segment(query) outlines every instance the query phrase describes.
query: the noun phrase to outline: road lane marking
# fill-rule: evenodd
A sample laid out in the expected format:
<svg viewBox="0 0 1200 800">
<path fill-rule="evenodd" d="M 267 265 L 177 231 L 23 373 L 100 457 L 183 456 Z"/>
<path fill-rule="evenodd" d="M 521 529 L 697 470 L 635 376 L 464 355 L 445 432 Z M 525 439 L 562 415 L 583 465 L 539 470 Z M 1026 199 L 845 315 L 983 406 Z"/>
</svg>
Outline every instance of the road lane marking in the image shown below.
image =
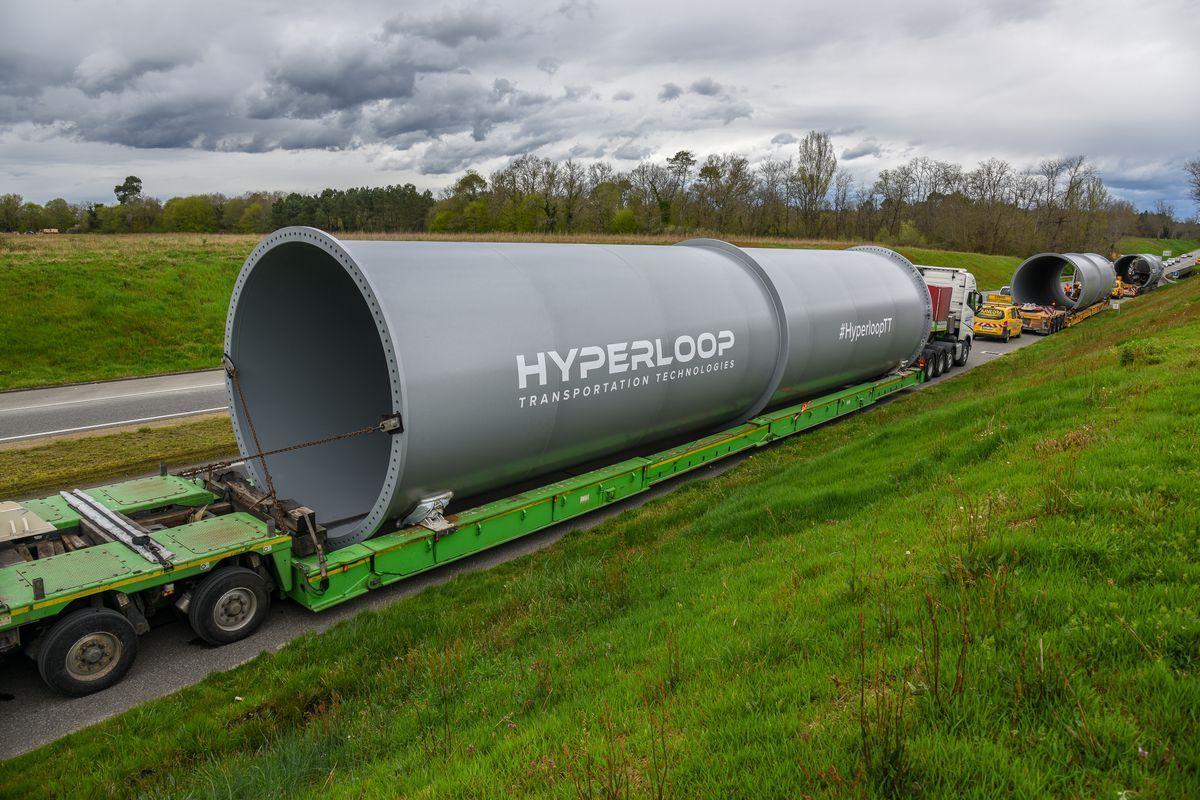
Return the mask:
<svg viewBox="0 0 1200 800">
<path fill-rule="evenodd" d="M 181 387 L 148 391 L 144 392 L 118 395 L 114 395 L 91 398 L 84 398 L 76 400 L 61 401 L 10 408 L 0 408 L 0 413 L 8 413 L 68 405 L 110 401 L 128 399 L 174 392 L 197 391 L 226 387 L 224 382 L 191 387 Z"/>
<path fill-rule="evenodd" d="M 0 443 L 40 437 L 45 437 L 102 428 L 136 424 L 153 421 L 228 410 L 229 406 L 222 406 L 211 408 L 163 415 L 159 415 L 135 419 L 101 423 L 65 429 L 38 432 L 0 438 Z"/>
</svg>

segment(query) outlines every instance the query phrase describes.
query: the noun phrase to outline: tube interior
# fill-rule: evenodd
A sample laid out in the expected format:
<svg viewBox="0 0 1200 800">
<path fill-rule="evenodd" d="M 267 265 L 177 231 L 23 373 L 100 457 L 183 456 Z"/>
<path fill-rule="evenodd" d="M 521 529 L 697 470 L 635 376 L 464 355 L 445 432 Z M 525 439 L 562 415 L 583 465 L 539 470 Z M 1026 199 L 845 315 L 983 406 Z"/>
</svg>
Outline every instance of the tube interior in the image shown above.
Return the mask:
<svg viewBox="0 0 1200 800">
<path fill-rule="evenodd" d="M 392 401 L 383 343 L 367 302 L 350 274 L 327 252 L 306 242 L 287 242 L 271 249 L 254 265 L 236 301 L 230 348 L 246 403 L 262 449 L 269 450 L 339 434 L 378 423 L 391 409 Z M 313 509 L 333 540 L 353 532 L 378 499 L 387 474 L 391 437 L 373 432 L 342 441 L 310 447 L 266 458 L 271 476 L 280 499 L 292 499 Z M 246 451 L 255 449 L 246 413 L 234 391 L 234 419 Z M 256 461 L 249 466 L 261 485 L 263 474 Z"/>
<path fill-rule="evenodd" d="M 1076 276 L 1075 266 L 1067 259 L 1054 254 L 1043 254 L 1029 259 L 1021 265 L 1014 275 L 1012 288 L 1014 297 L 1018 302 L 1071 307 L 1075 306 L 1075 301 L 1069 298 L 1064 290 L 1064 284 L 1074 283 Z"/>
<path fill-rule="evenodd" d="M 1115 264 L 1116 271 L 1121 278 L 1127 282 L 1139 287 L 1144 286 L 1149 282 L 1152 272 L 1152 266 L 1145 257 L 1138 255 L 1127 255 L 1120 258 Z"/>
</svg>

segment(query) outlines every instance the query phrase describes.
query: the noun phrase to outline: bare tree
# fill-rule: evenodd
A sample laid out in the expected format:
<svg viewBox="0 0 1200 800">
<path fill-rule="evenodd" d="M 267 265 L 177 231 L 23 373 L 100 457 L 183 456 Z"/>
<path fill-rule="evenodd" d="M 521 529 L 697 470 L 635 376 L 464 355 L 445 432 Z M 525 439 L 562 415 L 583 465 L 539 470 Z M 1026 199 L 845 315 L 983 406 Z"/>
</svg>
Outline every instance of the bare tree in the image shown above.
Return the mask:
<svg viewBox="0 0 1200 800">
<path fill-rule="evenodd" d="M 543 223 L 547 232 L 555 231 L 558 225 L 559 193 L 561 180 L 560 167 L 557 162 L 542 158 L 538 175 L 537 189 L 541 201 L 543 217 Z"/>
<path fill-rule="evenodd" d="M 574 230 L 576 219 L 586 187 L 586 173 L 584 168 L 579 162 L 572 160 L 567 160 L 563 165 L 561 182 L 564 229 L 568 232 Z"/>
<path fill-rule="evenodd" d="M 810 130 L 800 142 L 795 174 L 795 185 L 805 234 L 813 237 L 819 233 L 819 214 L 824 206 L 837 166 L 837 161 L 829 134 Z"/>
<path fill-rule="evenodd" d="M 1200 158 L 1195 158 L 1185 163 L 1185 168 L 1188 178 L 1189 193 L 1190 197 L 1197 207 L 1198 212 L 1200 212 Z"/>
<path fill-rule="evenodd" d="M 852 208 L 855 180 L 852 174 L 847 169 L 839 169 L 835 175 L 832 202 L 835 218 L 835 236 L 840 239 L 847 237 L 847 217 Z"/>
<path fill-rule="evenodd" d="M 791 162 L 768 157 L 760 163 L 756 171 L 757 185 L 757 207 L 759 223 L 756 227 L 771 235 L 781 235 L 787 233 L 788 217 L 787 198 L 788 194 L 787 185 L 788 176 L 791 171 Z"/>
</svg>

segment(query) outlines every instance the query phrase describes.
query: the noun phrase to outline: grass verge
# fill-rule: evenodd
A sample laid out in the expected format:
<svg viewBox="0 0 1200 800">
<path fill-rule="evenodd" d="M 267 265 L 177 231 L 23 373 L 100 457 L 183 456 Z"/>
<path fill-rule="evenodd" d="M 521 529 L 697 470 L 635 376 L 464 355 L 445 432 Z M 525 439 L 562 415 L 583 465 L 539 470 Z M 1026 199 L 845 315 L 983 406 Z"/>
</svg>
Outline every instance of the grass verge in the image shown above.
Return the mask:
<svg viewBox="0 0 1200 800">
<path fill-rule="evenodd" d="M 20 323 L 7 326 L 0 344 L 0 390 L 217 367 L 220 360 L 227 303 L 239 268 L 259 240 L 256 236 L 183 234 L 126 235 L 0 236 L 0 292 L 19 312 Z M 995 288 L 1007 282 L 1017 258 L 903 248 L 901 252 L 919 263 L 963 267 L 974 270 L 981 286 Z M 498 234 L 467 236 L 390 236 L 350 234 L 345 238 L 468 238 L 499 241 L 564 241 L 672 244 L 683 236 L 564 236 Z M 847 247 L 846 242 L 805 242 L 789 239 L 747 239 L 738 244 L 766 246 Z"/>
<path fill-rule="evenodd" d="M 228 417 L 222 415 L 184 423 L 140 428 L 136 430 L 59 439 L 44 443 L 36 441 L 0 449 L 0 498 L 24 497 L 44 492 L 154 471 L 161 461 L 173 468 L 217 458 L 237 451 Z"/>
<path fill-rule="evenodd" d="M 1147 253 L 1161 255 L 1164 250 L 1172 250 L 1174 257 L 1200 248 L 1200 239 L 1174 239 L 1127 237 L 1118 242 L 1122 253 Z"/>
<path fill-rule="evenodd" d="M 1200 279 L 1143 298 L 961 376 L 759 453 L 736 468 L 486 573 L 471 574 L 344 623 L 0 766 L 0 795 L 7 797 L 595 797 L 1189 797 L 1200 787 L 1200 544 L 1200 469 L 1195 458 L 1200 412 Z"/>
</svg>

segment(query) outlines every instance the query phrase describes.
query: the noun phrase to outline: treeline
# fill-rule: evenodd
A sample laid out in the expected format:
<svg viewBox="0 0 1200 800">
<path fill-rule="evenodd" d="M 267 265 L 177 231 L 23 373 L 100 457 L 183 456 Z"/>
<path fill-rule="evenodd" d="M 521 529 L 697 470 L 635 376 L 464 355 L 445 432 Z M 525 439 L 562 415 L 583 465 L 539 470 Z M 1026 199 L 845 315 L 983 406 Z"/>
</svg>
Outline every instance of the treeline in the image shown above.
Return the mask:
<svg viewBox="0 0 1200 800">
<path fill-rule="evenodd" d="M 165 203 L 142 193 L 142 181 L 133 175 L 114 188 L 116 204 L 72 204 L 59 197 L 39 206 L 15 194 L 0 195 L 0 231 L 35 232 L 49 228 L 64 232 L 134 233 L 157 232 L 213 232 L 264 233 L 289 225 L 310 225 L 334 231 L 421 231 L 435 201 L 430 191 L 419 191 L 411 184 L 378 188 L 327 189 L 316 195 L 274 192 L 252 192 L 231 198 L 217 193 L 169 198 Z"/>
<path fill-rule="evenodd" d="M 231 198 L 218 194 L 173 197 L 164 203 L 143 194 L 141 180 L 132 175 L 114 189 L 116 204 L 71 204 L 59 197 L 42 206 L 12 194 L 0 196 L 0 231 L 152 232 L 163 231 L 264 233 L 288 225 L 309 225 L 337 232 L 431 232 L 664 233 L 685 236 L 701 231 L 724 236 L 756 235 L 933 246 L 968 251 L 1022 255 L 1039 250 L 1111 252 L 1121 237 L 1186 238 L 1200 236 L 1200 223 L 1179 221 L 1169 204 L 1144 212 L 1112 196 L 1093 165 L 1083 156 L 1049 159 L 1025 170 L 999 159 L 989 159 L 971 168 L 919 156 L 864 183 L 839 166 L 829 135 L 809 131 L 788 159 L 769 158 L 754 165 L 738 154 L 713 154 L 702 160 L 686 149 L 661 162 L 646 161 L 625 172 L 606 162 L 555 161 L 524 154 L 486 178 L 471 170 L 435 197 L 409 184 L 377 188 L 327 189 L 317 194 L 254 192 Z"/>
<path fill-rule="evenodd" d="M 724 235 L 759 235 L 926 245 L 986 253 L 1026 254 L 1040 249 L 1111 251 L 1125 235 L 1172 238 L 1197 235 L 1200 225 L 1178 222 L 1170 205 L 1139 213 L 1130 203 L 1114 198 L 1085 156 L 1046 160 L 1024 171 L 1001 159 L 989 159 L 972 168 L 922 157 L 880 172 L 877 178 L 864 184 L 839 165 L 828 135 L 812 131 L 800 141 L 795 155 L 787 159 L 769 158 L 755 165 L 737 154 L 714 154 L 701 161 L 691 151 L 681 151 L 663 162 L 643 162 L 628 172 L 618 172 L 608 163 L 557 162 L 532 156 L 519 157 L 487 178 L 470 171 L 442 194 L 430 217 L 428 230 L 467 233 L 495 231 L 648 233 L 709 231 Z"/>
</svg>

